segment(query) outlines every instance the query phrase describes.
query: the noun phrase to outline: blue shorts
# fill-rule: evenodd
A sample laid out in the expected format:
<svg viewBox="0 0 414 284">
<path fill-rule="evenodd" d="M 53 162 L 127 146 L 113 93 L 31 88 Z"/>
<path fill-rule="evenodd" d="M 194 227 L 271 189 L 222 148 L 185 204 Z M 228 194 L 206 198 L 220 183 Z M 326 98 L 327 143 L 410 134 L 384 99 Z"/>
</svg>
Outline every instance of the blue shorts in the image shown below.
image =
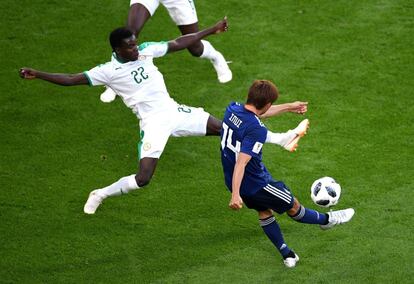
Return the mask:
<svg viewBox="0 0 414 284">
<path fill-rule="evenodd" d="M 271 209 L 279 214 L 281 214 L 287 211 L 293 207 L 294 197 L 290 191 L 284 183 L 280 181 L 273 181 L 258 191 L 255 195 L 249 196 L 241 196 L 245 204 L 248 208 L 257 210 L 258 211 L 263 211 Z"/>
</svg>

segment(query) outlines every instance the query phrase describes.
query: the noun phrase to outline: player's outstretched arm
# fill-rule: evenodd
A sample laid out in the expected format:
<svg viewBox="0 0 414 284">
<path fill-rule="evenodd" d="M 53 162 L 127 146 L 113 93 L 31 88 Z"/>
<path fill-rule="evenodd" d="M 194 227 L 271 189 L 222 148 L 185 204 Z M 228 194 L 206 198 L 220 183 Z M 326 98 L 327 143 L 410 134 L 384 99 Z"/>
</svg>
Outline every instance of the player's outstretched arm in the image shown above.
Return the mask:
<svg viewBox="0 0 414 284">
<path fill-rule="evenodd" d="M 308 103 L 307 102 L 295 101 L 295 102 L 283 104 L 272 105 L 267 112 L 261 115 L 260 118 L 266 118 L 282 114 L 283 113 L 290 112 L 299 114 L 303 114 L 307 112 L 307 107 Z"/>
<path fill-rule="evenodd" d="M 210 35 L 224 32 L 228 30 L 228 26 L 227 17 L 224 17 L 224 19 L 218 22 L 213 26 L 209 28 L 200 31 L 196 33 L 193 33 L 185 35 L 179 37 L 174 40 L 168 42 L 168 52 L 173 52 L 188 48 L 188 47 L 192 45 L 198 41 Z"/>
<path fill-rule="evenodd" d="M 232 196 L 229 205 L 230 208 L 234 210 L 238 210 L 242 208 L 243 201 L 241 197 L 240 196 L 240 188 L 242 180 L 244 176 L 246 164 L 250 161 L 251 157 L 250 155 L 240 152 L 237 158 L 237 160 L 234 169 L 232 180 Z"/>
<path fill-rule="evenodd" d="M 82 85 L 86 85 L 90 83 L 84 73 L 72 74 L 51 73 L 39 71 L 34 69 L 24 67 L 20 69 L 19 74 L 21 78 L 26 79 L 41 79 L 59 85 L 65 86 Z"/>
</svg>

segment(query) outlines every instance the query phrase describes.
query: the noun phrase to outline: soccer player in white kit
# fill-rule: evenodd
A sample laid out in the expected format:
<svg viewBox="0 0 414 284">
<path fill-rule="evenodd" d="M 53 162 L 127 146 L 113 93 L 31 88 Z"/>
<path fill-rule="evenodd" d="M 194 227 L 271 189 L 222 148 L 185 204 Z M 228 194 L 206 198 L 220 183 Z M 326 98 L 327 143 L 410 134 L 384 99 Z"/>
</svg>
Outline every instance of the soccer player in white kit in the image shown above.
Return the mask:
<svg viewBox="0 0 414 284">
<path fill-rule="evenodd" d="M 40 79 L 64 86 L 81 85 L 108 85 L 116 91 L 125 103 L 137 116 L 140 121 L 141 139 L 139 146 L 139 154 L 140 166 L 137 174 L 126 176 L 106 187 L 92 191 L 84 207 L 84 213 L 93 214 L 105 198 L 112 196 L 117 196 L 142 187 L 148 184 L 155 170 L 158 161 L 170 136 L 191 136 L 220 135 L 221 121 L 211 116 L 201 108 L 188 107 L 177 103 L 169 95 L 164 82 L 163 76 L 153 62 L 153 58 L 164 56 L 168 53 L 184 49 L 205 37 L 209 35 L 223 32 L 227 30 L 227 19 L 225 18 L 215 25 L 199 32 L 185 35 L 171 41 L 154 43 L 155 42 L 143 43 L 138 48 L 135 36 L 128 28 L 116 28 L 110 35 L 110 41 L 113 51 L 112 60 L 83 73 L 69 74 L 49 73 L 27 68 L 20 68 L 20 76 L 25 79 Z"/>
<path fill-rule="evenodd" d="M 138 38 L 138 35 L 149 18 L 154 15 L 155 12 L 160 4 L 166 8 L 171 18 L 176 24 L 182 34 L 182 35 L 199 32 L 198 19 L 195 6 L 193 0 L 131 0 L 127 26 Z M 232 73 L 223 55 L 212 46 L 211 43 L 205 40 L 200 40 L 187 47 L 189 51 L 193 56 L 210 60 L 216 71 L 219 82 L 224 84 L 232 80 Z M 101 94 L 101 100 L 104 102 L 110 102 L 114 100 L 116 96 L 116 92 L 108 86 L 107 87 L 106 91 Z"/>
</svg>

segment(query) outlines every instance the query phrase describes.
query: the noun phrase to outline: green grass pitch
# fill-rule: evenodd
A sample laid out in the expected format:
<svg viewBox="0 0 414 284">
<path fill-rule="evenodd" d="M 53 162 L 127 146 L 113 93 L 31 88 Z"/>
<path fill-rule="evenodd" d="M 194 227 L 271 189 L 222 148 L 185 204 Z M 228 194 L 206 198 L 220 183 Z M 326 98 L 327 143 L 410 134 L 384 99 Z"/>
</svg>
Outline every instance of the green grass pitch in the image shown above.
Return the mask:
<svg viewBox="0 0 414 284">
<path fill-rule="evenodd" d="M 246 0 L 196 1 L 200 27 L 211 25 L 226 14 L 230 20 L 229 33 L 208 38 L 231 62 L 234 78 L 229 84 L 219 85 L 210 62 L 191 57 L 186 50 L 155 61 L 165 78 L 170 94 L 180 103 L 202 107 L 220 119 L 229 101 L 244 101 L 247 89 L 254 79 L 270 79 L 277 84 L 281 93 L 280 103 L 296 100 L 308 101 L 311 128 L 293 155 L 275 146 L 265 145 L 264 161 L 276 179 L 284 180 L 304 205 L 315 208 L 309 196 L 309 187 L 316 178 L 327 175 L 336 178 L 344 188 L 338 208 L 355 207 L 356 215 L 350 223 L 325 232 L 314 226 L 299 224 L 284 216 L 278 218 L 287 242 L 302 258 L 296 269 L 289 270 L 284 267 L 278 254 L 259 228 L 256 213 L 246 209 L 236 213 L 227 208 L 230 196 L 224 186 L 219 157 L 219 141 L 218 137 L 173 138 L 169 141 L 150 186 L 126 196 L 108 199 L 94 216 L 86 216 L 82 210 L 89 192 L 136 171 L 139 130 L 136 118 L 118 99 L 110 105 L 98 101 L 102 88 L 56 86 L 42 81 L 23 81 L 18 76 L 18 68 L 25 66 L 53 72 L 74 72 L 84 71 L 108 60 L 111 52 L 107 39 L 108 32 L 125 23 L 129 1 L 109 1 L 3 0 L 0 12 L 0 119 L 0 283 L 414 283 L 413 225 L 414 127 L 413 89 L 414 85 L 414 3 L 408 0 L 326 1 L 250 1 Z M 140 41 L 169 40 L 180 34 L 161 6 L 140 35 Z M 302 118 L 291 113 L 265 121 L 270 129 L 283 131 L 295 126 Z"/>
</svg>

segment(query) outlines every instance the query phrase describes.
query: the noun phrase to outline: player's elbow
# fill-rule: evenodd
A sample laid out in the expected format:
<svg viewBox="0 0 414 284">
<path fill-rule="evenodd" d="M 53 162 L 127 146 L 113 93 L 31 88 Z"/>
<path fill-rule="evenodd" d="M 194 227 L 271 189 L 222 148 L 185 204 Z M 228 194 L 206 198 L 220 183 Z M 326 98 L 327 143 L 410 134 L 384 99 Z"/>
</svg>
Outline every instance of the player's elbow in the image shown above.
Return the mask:
<svg viewBox="0 0 414 284">
<path fill-rule="evenodd" d="M 72 80 L 68 79 L 67 79 L 65 81 L 64 79 L 61 83 L 62 86 L 73 86 L 77 84 Z"/>
<path fill-rule="evenodd" d="M 74 74 L 66 75 L 61 78 L 60 84 L 64 86 L 72 86 L 84 84 L 87 84 L 88 82 L 84 74 L 80 73 L 81 74 Z"/>
</svg>

